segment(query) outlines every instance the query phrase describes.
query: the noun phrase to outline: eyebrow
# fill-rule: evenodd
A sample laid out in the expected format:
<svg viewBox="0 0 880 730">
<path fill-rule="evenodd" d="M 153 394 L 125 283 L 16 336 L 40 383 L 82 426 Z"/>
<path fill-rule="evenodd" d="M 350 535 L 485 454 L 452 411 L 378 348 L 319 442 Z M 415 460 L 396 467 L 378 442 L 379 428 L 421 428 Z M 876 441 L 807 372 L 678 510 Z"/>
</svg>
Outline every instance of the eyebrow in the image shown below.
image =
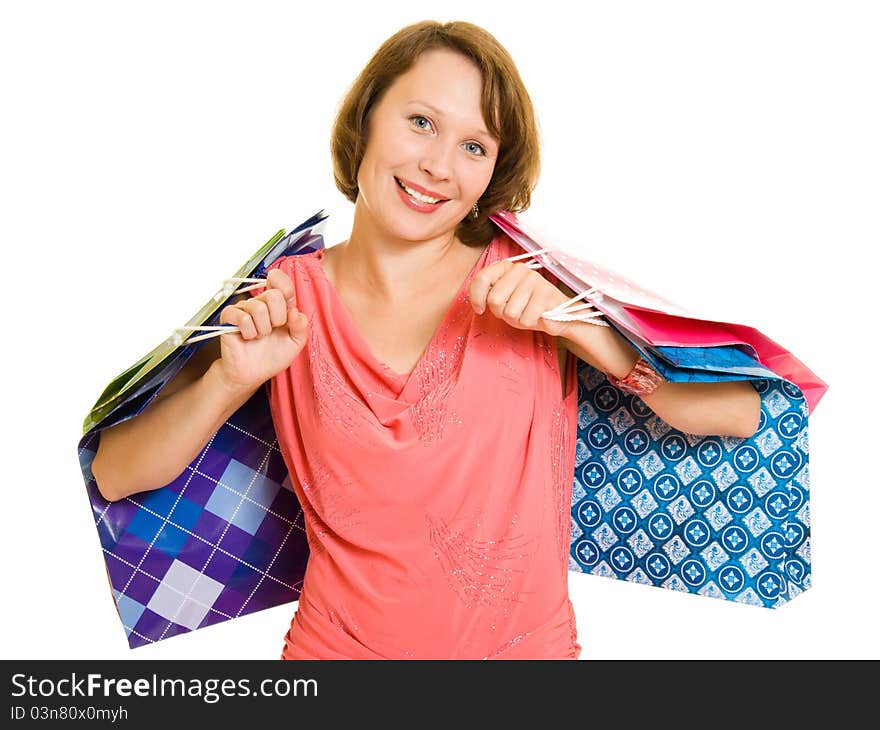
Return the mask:
<svg viewBox="0 0 880 730">
<path fill-rule="evenodd" d="M 406 103 L 411 104 L 419 104 L 431 110 L 435 115 L 444 116 L 443 112 L 432 105 L 424 101 L 416 99 Z M 496 141 L 495 139 L 489 132 L 484 129 L 476 129 L 475 133 L 486 137 L 490 140 Z"/>
</svg>

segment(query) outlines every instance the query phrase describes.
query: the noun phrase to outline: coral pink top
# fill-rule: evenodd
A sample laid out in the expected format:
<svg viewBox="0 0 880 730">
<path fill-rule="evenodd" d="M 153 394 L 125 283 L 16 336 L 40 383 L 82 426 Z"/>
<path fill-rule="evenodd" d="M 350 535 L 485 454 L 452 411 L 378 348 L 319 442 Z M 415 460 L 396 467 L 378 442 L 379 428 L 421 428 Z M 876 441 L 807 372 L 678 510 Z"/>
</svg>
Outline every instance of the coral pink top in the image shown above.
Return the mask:
<svg viewBox="0 0 880 730">
<path fill-rule="evenodd" d="M 374 357 L 322 268 L 323 251 L 284 257 L 273 263 L 294 281 L 298 308 L 311 319 L 309 342 L 290 367 L 269 381 L 271 410 L 280 447 L 303 511 L 310 553 L 298 606 L 284 642 L 283 659 L 387 659 L 578 658 L 574 613 L 568 597 L 568 553 L 577 410 L 576 362 L 569 354 L 564 399 L 554 338 L 544 333 L 513 328 L 487 310 L 478 316 L 468 302 L 469 284 L 479 268 L 523 251 L 501 234 L 489 244 L 463 285 L 412 373 L 400 375 Z"/>
</svg>

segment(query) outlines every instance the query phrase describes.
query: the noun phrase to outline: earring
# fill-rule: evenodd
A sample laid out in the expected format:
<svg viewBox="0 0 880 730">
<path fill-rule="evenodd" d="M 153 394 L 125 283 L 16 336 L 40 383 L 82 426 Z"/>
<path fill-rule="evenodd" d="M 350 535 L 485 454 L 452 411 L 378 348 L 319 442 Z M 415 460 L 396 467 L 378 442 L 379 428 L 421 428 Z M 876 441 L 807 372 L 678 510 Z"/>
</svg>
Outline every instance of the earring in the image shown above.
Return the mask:
<svg viewBox="0 0 880 730">
<path fill-rule="evenodd" d="M 475 220 L 478 218 L 479 214 L 479 208 L 477 203 L 475 202 L 472 209 L 471 214 L 473 219 Z"/>
</svg>

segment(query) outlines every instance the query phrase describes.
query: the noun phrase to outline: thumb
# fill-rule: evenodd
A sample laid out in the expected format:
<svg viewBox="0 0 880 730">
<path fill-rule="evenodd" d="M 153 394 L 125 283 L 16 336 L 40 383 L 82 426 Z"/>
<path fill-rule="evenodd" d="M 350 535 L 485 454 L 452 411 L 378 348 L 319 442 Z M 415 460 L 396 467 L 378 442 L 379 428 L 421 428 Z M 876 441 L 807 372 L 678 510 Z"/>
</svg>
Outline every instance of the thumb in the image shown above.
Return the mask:
<svg viewBox="0 0 880 730">
<path fill-rule="evenodd" d="M 563 337 L 571 328 L 572 322 L 559 321 L 546 318 L 542 316 L 541 319 L 542 327 L 546 333 L 552 336 L 556 336 Z"/>
<path fill-rule="evenodd" d="M 307 316 L 303 312 L 296 310 L 295 306 L 291 306 L 288 311 L 288 334 L 292 340 L 301 345 L 305 343 L 305 337 L 309 323 Z"/>
</svg>

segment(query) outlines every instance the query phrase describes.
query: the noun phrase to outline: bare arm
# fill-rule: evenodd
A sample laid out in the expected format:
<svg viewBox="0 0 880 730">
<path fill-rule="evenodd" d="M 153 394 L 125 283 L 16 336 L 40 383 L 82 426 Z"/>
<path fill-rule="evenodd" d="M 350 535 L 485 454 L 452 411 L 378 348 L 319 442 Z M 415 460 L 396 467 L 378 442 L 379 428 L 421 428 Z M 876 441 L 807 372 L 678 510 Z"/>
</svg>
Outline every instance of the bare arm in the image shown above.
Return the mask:
<svg viewBox="0 0 880 730">
<path fill-rule="evenodd" d="M 559 339 L 557 343 L 601 371 L 619 378 L 625 378 L 638 360 L 638 354 L 628 341 L 611 328 L 578 321 L 558 322 L 543 318 L 543 313 L 566 303 L 575 293 L 563 284 L 551 280 L 521 263 L 505 259 L 488 265 L 475 275 L 469 289 L 470 303 L 478 315 L 488 310 L 517 329 L 539 330 Z M 643 400 L 661 419 L 678 430 L 693 434 L 711 434 L 749 437 L 756 431 L 760 416 L 760 396 L 747 380 L 717 383 L 664 383 Z"/>
<path fill-rule="evenodd" d="M 760 416 L 760 395 L 748 381 L 728 381 L 724 382 L 665 382 L 651 394 L 642 398 L 646 405 L 664 421 L 678 430 L 695 435 L 728 435 L 743 438 L 753 435 L 757 429 Z M 559 340 L 573 353 L 603 372 L 622 378 L 629 374 L 639 355 L 626 339 L 609 327 L 600 327 L 587 323 L 575 322 L 566 337 Z"/>
<path fill-rule="evenodd" d="M 115 501 L 137 492 L 159 489 L 177 478 L 197 456 L 221 426 L 267 380 L 288 367 L 304 346 L 309 326 L 305 316 L 297 309 L 292 281 L 284 272 L 276 269 L 268 272 L 268 285 L 263 294 L 252 298 L 243 295 L 221 311 L 220 322 L 237 325 L 241 331 L 222 335 L 206 343 L 141 414 L 102 431 L 92 469 L 99 491 L 106 500 Z"/>
<path fill-rule="evenodd" d="M 121 499 L 133 493 L 161 488 L 179 476 L 205 446 L 225 421 L 255 392 L 256 388 L 244 390 L 229 386 L 223 380 L 214 364 L 219 357 L 219 343 L 210 340 L 186 365 L 140 415 L 104 430 L 100 435 L 99 447 L 92 465 L 92 471 L 102 496 L 109 501 Z"/>
</svg>

